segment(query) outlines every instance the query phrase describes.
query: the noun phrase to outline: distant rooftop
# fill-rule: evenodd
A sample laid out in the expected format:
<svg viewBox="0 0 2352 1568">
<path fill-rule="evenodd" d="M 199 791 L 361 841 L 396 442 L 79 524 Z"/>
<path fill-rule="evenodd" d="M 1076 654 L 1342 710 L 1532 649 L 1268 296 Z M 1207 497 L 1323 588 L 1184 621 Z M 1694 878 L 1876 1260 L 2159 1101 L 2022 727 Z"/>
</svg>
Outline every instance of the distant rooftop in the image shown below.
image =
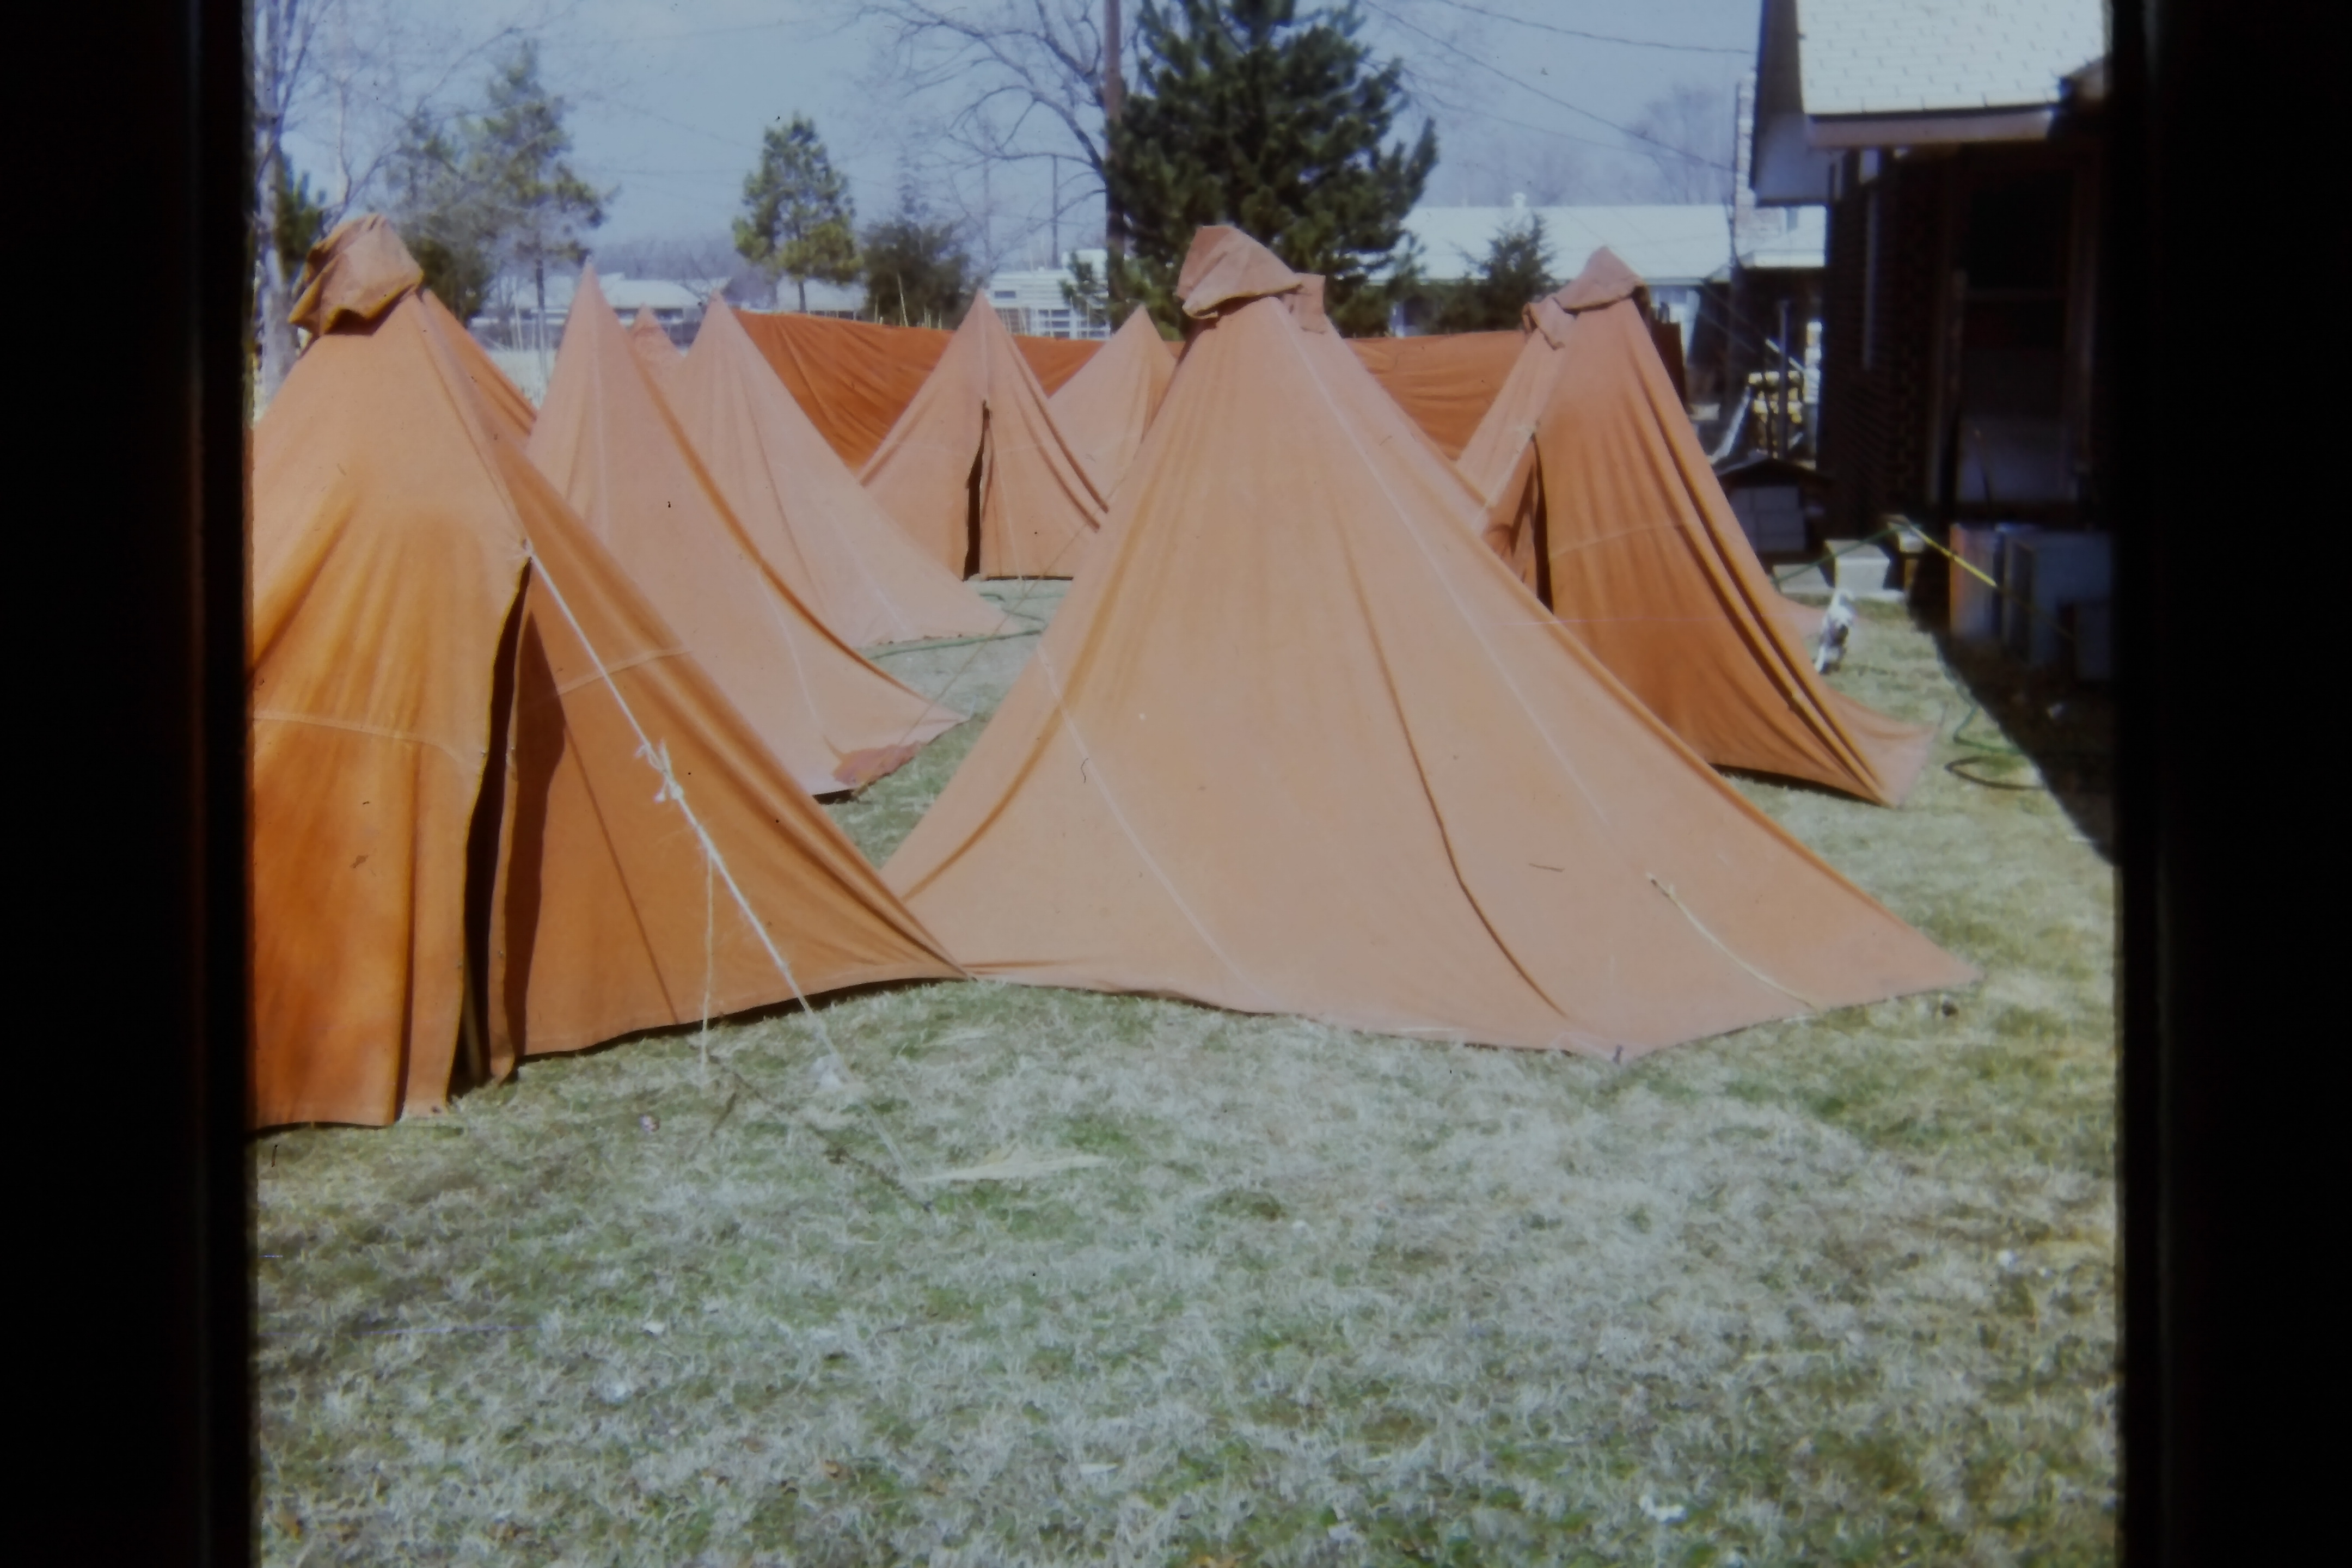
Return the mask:
<svg viewBox="0 0 2352 1568">
<path fill-rule="evenodd" d="M 1760 270 L 1823 268 L 1826 264 L 1828 215 L 1826 206 L 1809 205 L 1774 209 L 1788 215 L 1788 226 L 1781 233 L 1756 232 L 1748 237 L 1739 258 L 1743 266 Z M 1769 228 L 1769 222 L 1759 222 L 1752 226 L 1758 231 Z"/>
<path fill-rule="evenodd" d="M 725 280 L 632 279 L 622 273 L 598 273 L 598 286 L 617 313 L 633 316 L 639 308 L 649 307 L 658 314 L 698 312 L 710 293 L 723 286 Z M 546 279 L 546 298 L 551 318 L 567 312 L 578 283 L 577 274 L 550 274 Z M 519 301 L 527 308 L 532 302 L 533 291 L 527 284 L 518 291 Z"/>
<path fill-rule="evenodd" d="M 700 309 L 712 287 L 663 279 L 639 279 L 617 274 L 599 277 L 599 285 L 615 311 L 631 314 L 642 308 L 649 308 L 657 312 L 673 311 L 693 312 Z"/>
<path fill-rule="evenodd" d="M 1653 286 L 1688 287 L 1729 277 L 1734 257 L 1730 216 L 1722 205 L 1669 205 L 1479 206 L 1416 208 L 1405 220 L 1405 228 L 1422 244 L 1423 273 L 1433 279 L 1451 280 L 1469 276 L 1505 226 L 1540 217 L 1556 273 L 1572 277 L 1597 248 L 1606 247 Z M 1819 208 L 1794 212 L 1792 227 L 1766 223 L 1772 232 L 1744 244 L 1740 258 L 1745 265 L 1770 268 L 1819 268 L 1824 265 L 1825 216 Z"/>
</svg>

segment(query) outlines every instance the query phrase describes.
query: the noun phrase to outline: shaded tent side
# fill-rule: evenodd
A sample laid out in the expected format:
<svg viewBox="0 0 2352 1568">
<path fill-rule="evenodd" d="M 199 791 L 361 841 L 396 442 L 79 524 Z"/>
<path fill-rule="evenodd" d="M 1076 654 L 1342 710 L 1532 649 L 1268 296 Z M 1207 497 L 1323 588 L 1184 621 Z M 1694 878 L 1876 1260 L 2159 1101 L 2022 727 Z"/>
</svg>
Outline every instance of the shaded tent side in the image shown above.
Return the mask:
<svg viewBox="0 0 2352 1568">
<path fill-rule="evenodd" d="M 1507 440 L 1484 428 L 1465 458 L 1486 475 L 1508 458 L 1484 520 L 1485 537 L 1585 645 L 1664 721 L 1713 763 L 1805 779 L 1891 805 L 1906 796 L 1924 764 L 1933 731 L 1883 716 L 1830 687 L 1816 675 L 1800 642 L 1805 614 L 1773 587 L 1729 508 L 1652 341 L 1634 275 L 1603 249 L 1571 285 L 1532 310 L 1528 343 L 1489 420 L 1512 425 Z"/>
<path fill-rule="evenodd" d="M 1539 471 L 1528 447 L 1565 363 L 1559 351 L 1568 328 L 1569 315 L 1552 296 L 1528 306 L 1523 313 L 1522 350 L 1456 462 L 1466 479 L 1491 506 L 1497 546 L 1549 605 L 1549 554 L 1538 542 L 1543 527 L 1540 487 L 1528 488 Z M 1790 599 L 1774 587 L 1765 602 L 1774 616 L 1801 640 L 1818 636 L 1822 609 Z M 1594 279 L 1606 278 L 1612 289 L 1632 277 L 1605 247 L 1588 262 L 1586 286 L 1594 296 L 1605 290 Z M 1728 548 L 1753 555 L 1744 535 Z M 1654 350 L 1661 339 L 1657 322 L 1649 322 Z M 1635 300 L 1640 300 L 1639 279 L 1632 280 Z M 1544 562 L 1539 584 L 1538 558 Z"/>
</svg>

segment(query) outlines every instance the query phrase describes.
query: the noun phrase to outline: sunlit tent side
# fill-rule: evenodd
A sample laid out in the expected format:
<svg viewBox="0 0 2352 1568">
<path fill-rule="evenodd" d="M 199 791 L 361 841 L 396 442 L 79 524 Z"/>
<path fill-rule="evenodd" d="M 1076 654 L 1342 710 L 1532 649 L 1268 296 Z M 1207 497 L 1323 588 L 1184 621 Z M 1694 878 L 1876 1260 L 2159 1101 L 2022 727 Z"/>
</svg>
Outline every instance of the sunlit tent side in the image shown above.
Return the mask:
<svg viewBox="0 0 2352 1568">
<path fill-rule="evenodd" d="M 762 740 L 812 793 L 824 794 L 857 786 L 902 764 L 919 746 L 962 718 L 908 689 L 858 656 L 796 595 L 729 505 L 634 354 L 591 269 L 583 274 L 529 449 L 530 456 L 613 552 Z"/>
<path fill-rule="evenodd" d="M 872 456 L 944 353 L 952 333 L 939 329 L 900 326 L 785 312 L 743 312 L 740 321 L 760 353 L 841 458 L 855 471 Z M 1016 345 L 1048 395 L 1066 384 L 1101 345 L 1094 341 L 1017 337 Z"/>
<path fill-rule="evenodd" d="M 975 299 L 940 363 L 858 476 L 867 490 L 934 560 L 961 577 L 1068 577 L 1074 575 L 1104 517 L 1103 487 L 1067 443 L 1052 418 L 1043 388 L 982 291 Z"/>
<path fill-rule="evenodd" d="M 1132 460 L 1174 374 L 1176 361 L 1146 311 L 1139 308 L 1087 363 L 1048 400 L 1049 410 L 1066 440 L 1108 492 L 1112 491 Z"/>
<path fill-rule="evenodd" d="M 678 363 L 682 355 L 649 307 L 641 305 L 628 331 L 629 344 L 649 374 L 658 381 Z"/>
<path fill-rule="evenodd" d="M 855 647 L 925 638 L 982 636 L 1012 626 L 1005 617 L 922 552 L 860 485 L 766 365 L 722 299 L 711 298 L 691 352 L 662 378 L 663 394 L 728 504 L 773 569 L 835 635 Z"/>
<path fill-rule="evenodd" d="M 316 334 L 254 434 L 250 662 L 253 1020 L 249 1122 L 257 1127 L 317 1121 L 379 1125 L 445 1105 L 453 1078 L 504 1075 L 519 1058 L 857 984 L 958 973 L 832 822 L 766 749 L 525 454 L 513 420 L 481 395 L 464 331 L 420 287 L 421 274 L 381 217 L 346 223 L 316 249 L 295 319 Z"/>
<path fill-rule="evenodd" d="M 1494 504 L 1491 541 L 1546 603 L 1550 604 L 1549 555 L 1538 550 L 1543 532 L 1536 455 L 1531 447 L 1538 422 L 1549 405 L 1564 361 L 1559 349 L 1570 319 L 1554 296 L 1532 303 L 1523 313 L 1519 353 L 1456 463 L 1475 488 Z M 1762 603 L 1802 641 L 1819 634 L 1823 610 L 1794 601 L 1769 586 Z M 1598 293 L 1620 286 L 1631 274 L 1605 247 L 1589 260 L 1586 276 L 1564 293 L 1585 284 Z M 1735 556 L 1753 562 L 1753 550 L 1744 533 L 1725 546 Z M 1649 309 L 1646 291 L 1635 279 L 1632 298 L 1646 321 Z M 1653 347 L 1662 339 L 1679 342 L 1673 333 L 1652 331 Z"/>
<path fill-rule="evenodd" d="M 424 309 L 442 322 L 441 338 L 455 354 L 467 380 L 499 429 L 520 446 L 526 443 L 537 416 L 535 405 L 516 384 L 499 368 L 484 348 L 430 291 L 419 291 L 415 297 Z"/>
<path fill-rule="evenodd" d="M 1576 280 L 1538 308 L 1526 354 L 1549 354 L 1548 389 L 1488 517 L 1489 542 L 1505 559 L 1537 567 L 1551 610 L 1660 719 L 1712 763 L 1800 778 L 1892 806 L 1909 794 L 1926 761 L 1934 731 L 1880 714 L 1832 688 L 1815 673 L 1798 630 L 1739 526 L 1654 346 L 1633 273 L 1602 249 Z"/>
<path fill-rule="evenodd" d="M 1449 459 L 1458 458 L 1517 361 L 1522 348 L 1520 333 L 1513 330 L 1398 338 L 1350 339 L 1349 345 L 1384 390 Z"/>
<path fill-rule="evenodd" d="M 1179 279 L 1197 333 L 1087 570 L 961 770 L 884 870 L 887 879 L 967 969 L 1007 980 L 1188 998 L 1243 1011 L 1294 1013 L 1366 1030 L 1621 1058 L 1757 1022 L 1968 982 L 1974 972 L 1897 920 L 1748 804 L 1633 700 L 1519 584 L 1464 522 L 1457 493 L 1391 457 L 1356 405 L 1385 397 L 1320 317 L 1319 289 L 1235 230 L 1204 229 Z"/>
</svg>

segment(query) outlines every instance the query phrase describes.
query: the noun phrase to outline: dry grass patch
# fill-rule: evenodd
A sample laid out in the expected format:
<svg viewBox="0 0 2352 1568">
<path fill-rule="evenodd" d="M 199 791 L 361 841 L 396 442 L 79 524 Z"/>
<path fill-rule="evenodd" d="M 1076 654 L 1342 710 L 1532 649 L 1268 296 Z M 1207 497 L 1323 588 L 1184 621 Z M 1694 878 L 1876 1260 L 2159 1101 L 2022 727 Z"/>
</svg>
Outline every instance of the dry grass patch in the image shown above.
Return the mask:
<svg viewBox="0 0 2352 1568">
<path fill-rule="evenodd" d="M 1988 972 L 1973 992 L 1863 1007 L 1677 1048 L 1630 1066 L 1402 1041 L 1150 1000 L 977 983 L 865 992 L 820 1009 L 849 1074 L 832 1069 L 810 1016 L 794 1011 L 714 1026 L 708 1070 L 690 1030 L 539 1064 L 435 1119 L 381 1131 L 300 1130 L 258 1142 L 264 1554 L 270 1563 L 2096 1563 L 2114 1557 L 2111 876 L 2046 795 L 1978 788 L 1937 769 L 1900 813 L 1756 780 L 1738 786 L 1898 911 Z M 1924 635 L 1873 613 L 1842 682 L 1871 702 L 1953 725 L 1965 710 Z M 898 841 L 969 742 L 969 725 L 835 815 L 877 858 Z M 925 1182 L 1011 1150 L 1106 1162 L 1021 1182 Z M 1028 640 L 985 645 L 949 701 L 993 705 Z M 935 684 L 968 648 L 885 659 Z"/>
</svg>

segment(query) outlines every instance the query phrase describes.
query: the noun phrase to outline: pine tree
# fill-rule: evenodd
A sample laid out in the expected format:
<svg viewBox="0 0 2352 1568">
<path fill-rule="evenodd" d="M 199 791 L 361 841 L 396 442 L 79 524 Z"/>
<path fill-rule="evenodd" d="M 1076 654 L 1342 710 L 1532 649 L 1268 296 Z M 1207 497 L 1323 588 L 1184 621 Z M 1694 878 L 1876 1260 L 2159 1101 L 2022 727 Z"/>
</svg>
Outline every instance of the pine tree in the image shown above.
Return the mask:
<svg viewBox="0 0 2352 1568">
<path fill-rule="evenodd" d="M 760 161 L 744 183 L 745 215 L 734 221 L 737 251 L 771 275 L 793 278 L 798 287 L 799 309 L 806 311 L 806 283 L 811 279 L 845 285 L 858 277 L 858 262 L 846 180 L 833 168 L 827 151 L 810 119 L 796 114 L 787 127 L 770 126 L 764 132 Z"/>
<path fill-rule="evenodd" d="M 1089 328 L 1098 319 L 1109 319 L 1110 300 L 1108 275 L 1097 273 L 1092 262 L 1083 256 L 1074 256 L 1069 262 L 1070 279 L 1060 285 L 1065 302 L 1079 314 L 1082 322 Z"/>
<path fill-rule="evenodd" d="M 541 319 L 544 321 L 546 266 L 578 264 L 588 256 L 583 235 L 604 222 L 603 204 L 613 193 L 599 193 L 572 170 L 566 160 L 572 140 L 562 122 L 567 104 L 541 83 L 536 44 L 525 41 L 493 75 L 488 90 L 488 112 L 473 125 L 476 155 L 481 163 L 490 195 L 507 214 L 502 235 L 507 258 L 534 279 Z"/>
<path fill-rule="evenodd" d="M 471 129 L 463 119 L 446 127 L 413 118 L 394 159 L 394 216 L 405 243 L 424 274 L 424 283 L 459 321 L 468 321 L 482 309 L 496 276 L 503 218 L 478 157 L 470 153 Z"/>
<path fill-rule="evenodd" d="M 462 321 L 479 310 L 502 266 L 512 265 L 534 279 L 542 321 L 546 264 L 568 265 L 586 258 L 583 234 L 603 222 L 603 204 L 613 193 L 600 193 L 577 175 L 566 160 L 572 142 L 562 121 L 567 105 L 540 82 L 536 47 L 526 42 L 494 70 L 487 89 L 486 113 L 437 123 L 420 117 L 411 121 L 394 161 L 395 213 L 409 248 L 425 274 L 425 283 Z"/>
<path fill-rule="evenodd" d="M 1111 132 L 1110 195 L 1123 216 L 1131 257 L 1112 281 L 1122 295 L 1141 299 L 1163 322 L 1178 321 L 1173 283 L 1197 227 L 1225 223 L 1247 231 L 1297 269 L 1325 275 L 1327 311 L 1344 332 L 1384 331 L 1389 290 L 1371 278 L 1405 237 L 1402 221 L 1418 200 L 1438 154 L 1433 125 L 1409 146 L 1386 144 L 1405 99 L 1401 59 L 1373 69 L 1352 3 L 1300 16 L 1297 0 L 1172 0 L 1142 7 L 1138 30 L 1144 68 Z"/>
<path fill-rule="evenodd" d="M 1487 255 L 1466 279 L 1433 289 L 1441 302 L 1433 326 L 1441 333 L 1514 329 L 1520 324 L 1522 309 L 1559 286 L 1549 271 L 1552 258 L 1540 216 L 1530 214 L 1525 225 L 1507 224 L 1492 238 Z"/>
<path fill-rule="evenodd" d="M 975 282 L 977 269 L 953 223 L 933 221 L 908 192 L 902 192 L 898 215 L 868 229 L 864 238 L 861 260 L 868 307 L 877 321 L 908 325 L 941 325 L 952 328 L 959 322 Z"/>
</svg>

